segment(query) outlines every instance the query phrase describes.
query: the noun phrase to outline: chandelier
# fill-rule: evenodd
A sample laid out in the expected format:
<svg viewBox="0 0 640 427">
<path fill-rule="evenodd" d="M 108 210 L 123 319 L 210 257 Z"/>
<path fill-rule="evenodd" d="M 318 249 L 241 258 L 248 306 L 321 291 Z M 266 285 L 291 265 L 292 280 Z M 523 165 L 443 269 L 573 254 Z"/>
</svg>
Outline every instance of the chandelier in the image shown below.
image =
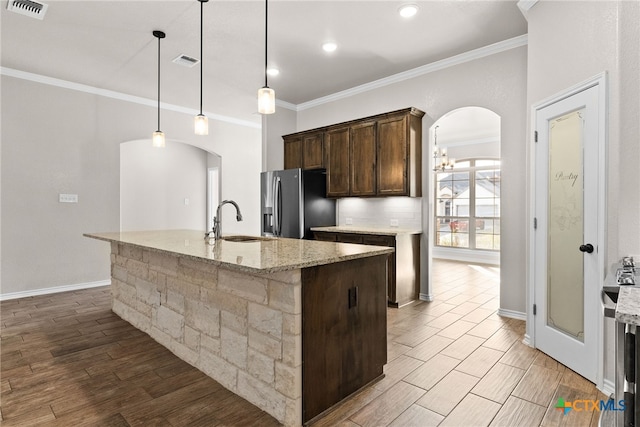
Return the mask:
<svg viewBox="0 0 640 427">
<path fill-rule="evenodd" d="M 447 169 L 453 169 L 455 163 L 455 159 L 448 157 L 446 148 L 439 148 L 437 144 L 437 130 L 439 126 L 438 124 L 434 129 L 434 142 L 433 163 L 434 167 L 433 172 L 444 171 Z"/>
</svg>

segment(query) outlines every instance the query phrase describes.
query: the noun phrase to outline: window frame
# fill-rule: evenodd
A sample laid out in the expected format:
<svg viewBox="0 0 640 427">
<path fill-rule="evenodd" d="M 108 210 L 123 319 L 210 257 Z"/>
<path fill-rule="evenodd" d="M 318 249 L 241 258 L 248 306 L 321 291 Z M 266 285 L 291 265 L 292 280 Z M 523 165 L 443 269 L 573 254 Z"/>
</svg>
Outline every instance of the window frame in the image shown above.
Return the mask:
<svg viewBox="0 0 640 427">
<path fill-rule="evenodd" d="M 452 174 L 458 172 L 468 173 L 469 191 L 469 211 L 467 216 L 451 215 L 452 211 L 454 198 L 452 193 L 449 211 L 450 215 L 446 215 L 446 206 L 445 209 L 445 215 L 438 215 L 438 209 L 434 209 L 434 222 L 435 228 L 433 243 L 435 247 L 462 250 L 467 250 L 493 252 L 500 252 L 500 244 L 498 241 L 498 248 L 494 249 L 496 245 L 495 238 L 501 236 L 501 228 L 498 226 L 499 233 L 494 232 L 496 223 L 500 224 L 501 218 L 501 190 L 499 196 L 494 196 L 494 200 L 498 201 L 498 216 L 487 216 L 477 217 L 476 178 L 476 173 L 485 170 L 494 170 L 499 173 L 497 181 L 501 183 L 501 168 L 500 159 L 488 157 L 479 157 L 477 158 L 470 158 L 460 159 L 452 169 L 434 171 L 434 206 L 438 206 L 439 198 L 439 183 L 441 182 L 438 178 L 438 174 Z M 440 232 L 439 228 L 440 220 L 448 224 L 454 221 L 464 220 L 468 222 L 466 234 L 468 241 L 468 246 L 463 246 L 443 245 L 439 244 L 438 239 Z M 476 225 L 478 220 L 493 221 L 493 230 L 490 234 L 493 239 L 492 249 L 477 247 L 477 229 Z M 495 164 L 480 166 L 476 165 L 478 161 L 491 161 Z M 459 167 L 458 165 L 464 162 L 469 162 L 469 166 Z M 453 231 L 449 234 L 453 236 Z"/>
</svg>

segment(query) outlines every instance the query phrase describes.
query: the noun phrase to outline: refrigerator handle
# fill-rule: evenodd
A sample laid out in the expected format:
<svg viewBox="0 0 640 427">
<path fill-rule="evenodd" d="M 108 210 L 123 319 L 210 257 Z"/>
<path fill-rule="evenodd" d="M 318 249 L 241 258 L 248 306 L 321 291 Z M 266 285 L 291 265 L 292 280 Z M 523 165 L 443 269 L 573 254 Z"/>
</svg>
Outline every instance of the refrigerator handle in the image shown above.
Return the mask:
<svg viewBox="0 0 640 427">
<path fill-rule="evenodd" d="M 274 192 L 273 190 L 274 198 L 273 205 L 274 225 L 273 227 L 275 236 L 279 236 L 281 232 L 280 227 L 280 220 L 281 222 L 280 216 L 281 200 L 280 202 L 281 197 L 280 193 L 281 189 L 281 183 L 280 177 L 275 177 L 274 180 Z"/>
</svg>

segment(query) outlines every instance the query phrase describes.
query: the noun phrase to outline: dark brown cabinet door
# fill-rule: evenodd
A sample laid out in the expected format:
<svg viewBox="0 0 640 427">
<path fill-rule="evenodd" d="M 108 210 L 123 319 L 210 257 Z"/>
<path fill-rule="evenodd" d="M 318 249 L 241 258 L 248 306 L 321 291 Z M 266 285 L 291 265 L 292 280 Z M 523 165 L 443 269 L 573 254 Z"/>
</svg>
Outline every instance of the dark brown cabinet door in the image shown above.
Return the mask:
<svg viewBox="0 0 640 427">
<path fill-rule="evenodd" d="M 308 135 L 303 137 L 302 148 L 302 164 L 303 169 L 319 169 L 324 168 L 323 147 L 323 132 L 320 132 Z"/>
<path fill-rule="evenodd" d="M 296 136 L 297 137 L 284 138 L 284 169 L 302 168 L 302 137 Z"/>
<path fill-rule="evenodd" d="M 378 183 L 378 194 L 383 196 L 390 195 L 408 195 L 408 179 L 407 174 L 408 164 L 408 146 L 407 115 L 382 120 L 378 122 Z"/>
<path fill-rule="evenodd" d="M 325 134 L 326 160 L 326 164 L 330 165 L 327 171 L 327 197 L 344 197 L 349 196 L 350 192 L 349 180 L 350 170 L 350 136 L 349 127 L 345 127 L 328 130 Z"/>
<path fill-rule="evenodd" d="M 355 125 L 350 128 L 351 147 L 350 166 L 350 194 L 353 196 L 372 196 L 376 195 L 376 122 L 372 121 Z"/>
<path fill-rule="evenodd" d="M 382 255 L 302 269 L 302 378 L 302 418 L 305 423 L 343 399 L 381 376 L 387 359 L 387 344 L 385 278 L 386 255 Z"/>
</svg>

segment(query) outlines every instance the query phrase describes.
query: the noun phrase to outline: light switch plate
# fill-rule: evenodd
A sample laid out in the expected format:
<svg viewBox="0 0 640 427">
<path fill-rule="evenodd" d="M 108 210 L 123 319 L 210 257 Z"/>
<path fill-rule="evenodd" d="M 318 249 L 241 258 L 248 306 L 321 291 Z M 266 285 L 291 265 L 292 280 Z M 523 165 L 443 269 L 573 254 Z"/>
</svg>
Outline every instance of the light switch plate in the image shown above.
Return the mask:
<svg viewBox="0 0 640 427">
<path fill-rule="evenodd" d="M 78 203 L 78 195 L 76 194 L 66 194 L 60 193 L 59 196 L 59 202 L 62 203 Z"/>
</svg>

